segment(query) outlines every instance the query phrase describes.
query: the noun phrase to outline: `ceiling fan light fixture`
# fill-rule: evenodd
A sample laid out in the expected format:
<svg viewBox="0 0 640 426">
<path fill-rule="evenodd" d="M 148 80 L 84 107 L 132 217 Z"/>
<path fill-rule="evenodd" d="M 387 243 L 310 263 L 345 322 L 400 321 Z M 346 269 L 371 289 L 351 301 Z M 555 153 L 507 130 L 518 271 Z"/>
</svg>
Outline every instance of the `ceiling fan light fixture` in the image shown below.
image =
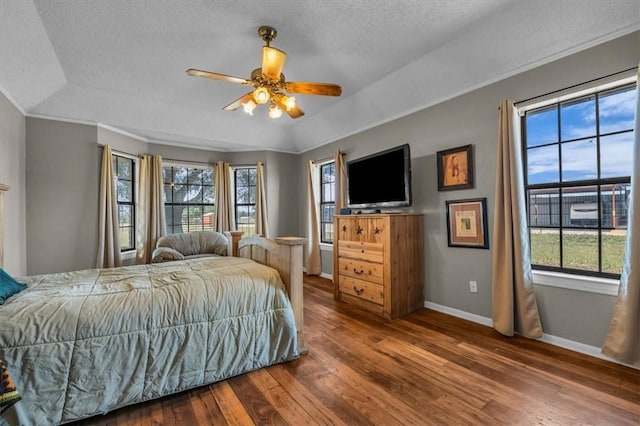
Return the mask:
<svg viewBox="0 0 640 426">
<path fill-rule="evenodd" d="M 265 104 L 270 100 L 271 96 L 268 89 L 262 86 L 256 89 L 253 93 L 253 97 L 254 101 L 258 104 Z"/>
<path fill-rule="evenodd" d="M 276 119 L 282 116 L 283 112 L 282 111 L 275 103 L 271 103 L 268 114 L 271 119 Z"/>
<path fill-rule="evenodd" d="M 252 116 L 253 116 L 253 112 L 257 106 L 253 99 L 249 99 L 249 100 L 243 103 L 242 102 L 244 112 Z"/>
<path fill-rule="evenodd" d="M 289 111 L 296 106 L 296 101 L 295 97 L 291 96 L 290 97 L 284 96 L 283 97 L 283 103 L 286 107 L 287 111 Z"/>
<path fill-rule="evenodd" d="M 262 68 L 262 73 L 267 79 L 272 80 L 279 80 L 286 58 L 286 53 L 276 48 L 265 46 L 263 47 Z"/>
</svg>

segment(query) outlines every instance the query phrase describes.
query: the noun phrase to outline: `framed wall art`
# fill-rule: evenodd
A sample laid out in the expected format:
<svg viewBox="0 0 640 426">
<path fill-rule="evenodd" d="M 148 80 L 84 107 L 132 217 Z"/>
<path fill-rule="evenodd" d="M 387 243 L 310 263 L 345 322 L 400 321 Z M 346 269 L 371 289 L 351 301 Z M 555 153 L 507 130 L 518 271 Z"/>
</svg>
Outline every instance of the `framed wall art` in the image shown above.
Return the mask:
<svg viewBox="0 0 640 426">
<path fill-rule="evenodd" d="M 488 249 L 489 243 L 486 202 L 486 198 L 480 198 L 476 199 L 456 200 L 446 201 L 447 234 L 449 247 L 462 247 Z"/>
<path fill-rule="evenodd" d="M 466 145 L 459 147 L 437 152 L 438 191 L 443 191 L 452 190 L 473 188 L 473 180 L 474 176 L 473 169 L 473 145 Z"/>
</svg>

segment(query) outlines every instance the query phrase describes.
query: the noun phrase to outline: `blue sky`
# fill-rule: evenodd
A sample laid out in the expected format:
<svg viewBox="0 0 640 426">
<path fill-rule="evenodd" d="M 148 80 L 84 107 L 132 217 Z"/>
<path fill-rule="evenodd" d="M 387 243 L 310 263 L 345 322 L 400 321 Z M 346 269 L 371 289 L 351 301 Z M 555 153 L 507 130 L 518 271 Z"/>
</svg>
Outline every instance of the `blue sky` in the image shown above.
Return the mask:
<svg viewBox="0 0 640 426">
<path fill-rule="evenodd" d="M 561 143 L 563 163 L 563 181 L 569 181 L 596 178 L 597 163 L 596 122 L 596 104 L 594 96 L 574 102 L 562 104 L 560 110 L 561 126 L 559 139 L 557 121 L 558 113 L 555 107 L 544 109 L 527 115 L 527 144 L 529 148 L 527 156 L 528 184 L 556 182 L 560 179 L 557 165 L 559 156 L 558 145 L 535 148 L 541 145 L 580 138 L 588 138 L 578 141 Z M 600 130 L 601 134 L 633 129 L 636 100 L 636 89 L 627 89 L 609 93 L 599 97 Z M 632 149 L 634 134 L 631 132 L 622 134 L 601 137 L 601 177 L 630 176 L 632 165 Z"/>
</svg>

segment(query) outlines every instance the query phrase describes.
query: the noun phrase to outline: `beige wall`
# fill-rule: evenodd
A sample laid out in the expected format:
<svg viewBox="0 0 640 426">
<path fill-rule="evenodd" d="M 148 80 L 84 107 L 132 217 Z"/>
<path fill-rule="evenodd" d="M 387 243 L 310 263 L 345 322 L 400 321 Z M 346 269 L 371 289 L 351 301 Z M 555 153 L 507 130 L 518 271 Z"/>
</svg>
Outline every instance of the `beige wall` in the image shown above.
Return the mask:
<svg viewBox="0 0 640 426">
<path fill-rule="evenodd" d="M 467 94 L 300 155 L 300 164 L 303 168 L 307 161 L 329 157 L 339 149 L 346 153 L 347 161 L 397 145 L 410 143 L 412 155 L 413 206 L 407 210 L 425 213 L 425 299 L 430 302 L 485 317 L 491 318 L 491 250 L 452 248 L 447 246 L 445 200 L 487 197 L 490 235 L 492 230 L 498 106 L 501 99 L 523 100 L 633 67 L 640 63 L 640 31 L 624 37 L 495 83 Z M 555 288 L 535 286 L 545 332 L 567 339 L 599 347 L 606 332 L 616 297 Z M 437 192 L 436 155 L 438 151 L 467 144 L 474 144 L 475 172 L 475 188 L 466 190 Z M 299 205 L 301 227 L 299 232 L 306 235 L 306 205 L 303 197 Z M 331 257 L 323 256 L 322 271 L 332 273 Z M 478 281 L 478 294 L 469 293 L 469 280 Z M 299 180 L 306 181 L 306 174 L 301 170 Z"/>
<path fill-rule="evenodd" d="M 0 91 L 0 183 L 10 186 L 10 190 L 5 193 L 4 254 L 4 268 L 10 275 L 25 275 L 27 270 L 26 261 L 26 205 L 25 194 L 26 190 L 25 179 L 25 117 Z"/>
</svg>

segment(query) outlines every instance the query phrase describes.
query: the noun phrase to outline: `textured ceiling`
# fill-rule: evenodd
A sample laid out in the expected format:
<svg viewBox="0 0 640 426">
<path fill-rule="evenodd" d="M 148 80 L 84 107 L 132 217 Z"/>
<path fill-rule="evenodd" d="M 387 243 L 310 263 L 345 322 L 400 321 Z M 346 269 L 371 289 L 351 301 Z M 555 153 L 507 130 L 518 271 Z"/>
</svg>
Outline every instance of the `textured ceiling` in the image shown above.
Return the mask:
<svg viewBox="0 0 640 426">
<path fill-rule="evenodd" d="M 0 0 L 0 89 L 28 115 L 106 124 L 157 142 L 224 150 L 264 149 L 301 152 L 410 113 L 522 71 L 619 36 L 640 29 L 640 0 L 341 0 L 245 0 L 241 1 L 189 0 Z M 186 76 L 185 69 L 192 67 L 245 78 L 260 65 L 262 40 L 257 35 L 259 25 L 273 25 L 279 33 L 272 45 L 288 53 L 284 70 L 287 80 L 339 83 L 344 90 L 341 98 L 297 95 L 298 104 L 307 114 L 296 121 L 284 116 L 277 120 L 267 119 L 265 106 L 256 110 L 252 118 L 240 111 L 224 112 L 221 108 L 248 91 L 242 85 Z"/>
</svg>

